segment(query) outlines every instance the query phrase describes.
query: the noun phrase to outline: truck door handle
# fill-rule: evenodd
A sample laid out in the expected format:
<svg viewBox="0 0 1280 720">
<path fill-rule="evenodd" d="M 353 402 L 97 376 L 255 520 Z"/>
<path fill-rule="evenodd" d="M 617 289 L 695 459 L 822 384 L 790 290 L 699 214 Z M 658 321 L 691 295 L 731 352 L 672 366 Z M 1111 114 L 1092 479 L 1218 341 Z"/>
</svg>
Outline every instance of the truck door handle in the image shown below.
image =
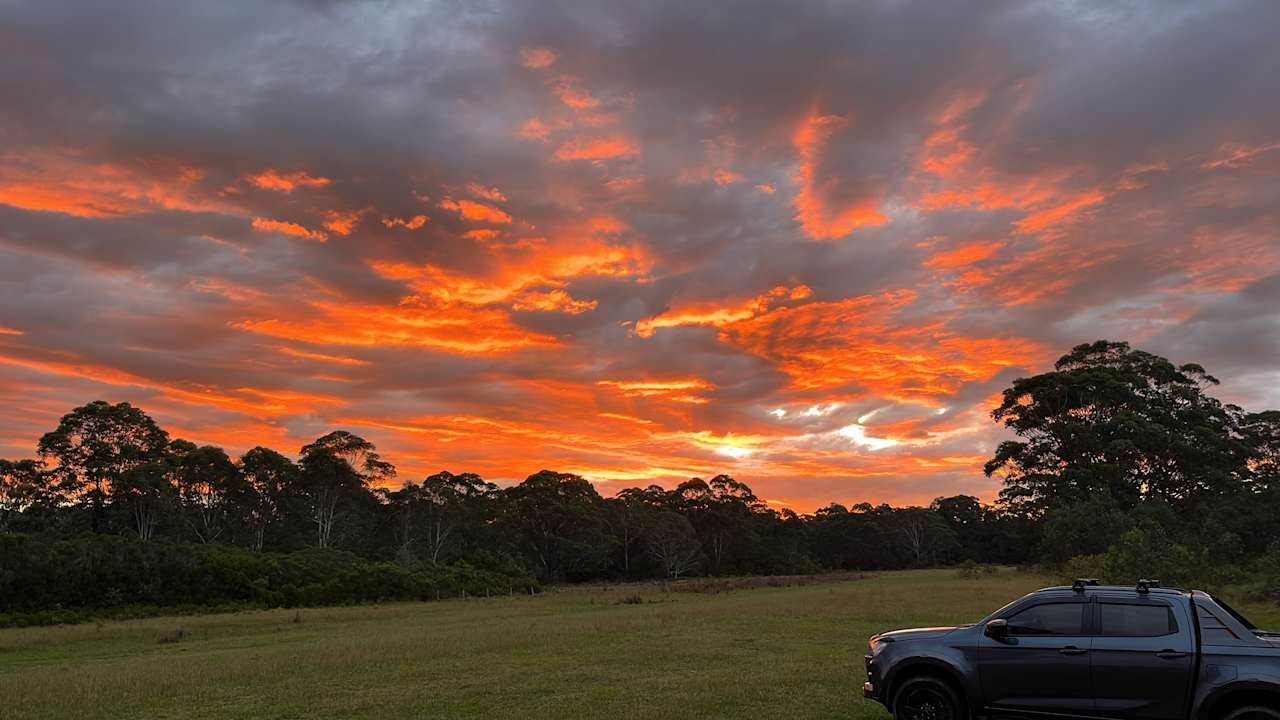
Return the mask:
<svg viewBox="0 0 1280 720">
<path fill-rule="evenodd" d="M 1164 659 L 1176 659 L 1185 657 L 1187 653 L 1166 649 L 1156 653 L 1156 657 Z"/>
<path fill-rule="evenodd" d="M 1086 653 L 1087 649 L 1082 649 L 1075 646 L 1067 646 L 1059 650 L 1060 654 L 1067 655 L 1080 655 Z"/>
</svg>

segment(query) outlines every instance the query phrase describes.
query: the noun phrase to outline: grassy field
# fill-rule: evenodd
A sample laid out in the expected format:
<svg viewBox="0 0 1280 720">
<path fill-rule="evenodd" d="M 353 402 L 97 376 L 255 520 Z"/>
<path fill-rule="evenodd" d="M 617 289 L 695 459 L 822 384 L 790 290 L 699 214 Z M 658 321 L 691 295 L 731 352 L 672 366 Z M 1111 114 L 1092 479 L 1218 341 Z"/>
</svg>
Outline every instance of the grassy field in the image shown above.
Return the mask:
<svg viewBox="0 0 1280 720">
<path fill-rule="evenodd" d="M 539 596 L 341 608 L 267 611 L 0 631 L 0 718 L 422 718 L 426 717 L 519 718 L 888 718 L 879 706 L 860 698 L 862 656 L 868 636 L 884 629 L 974 621 L 1013 598 L 1047 583 L 1046 578 L 1009 571 L 990 579 L 966 580 L 942 570 L 878 574 L 861 580 L 718 593 L 664 592 L 657 585 L 571 587 Z M 1250 606 L 1245 610 L 1279 627 L 1280 612 Z M 638 594 L 639 605 L 621 602 Z"/>
</svg>

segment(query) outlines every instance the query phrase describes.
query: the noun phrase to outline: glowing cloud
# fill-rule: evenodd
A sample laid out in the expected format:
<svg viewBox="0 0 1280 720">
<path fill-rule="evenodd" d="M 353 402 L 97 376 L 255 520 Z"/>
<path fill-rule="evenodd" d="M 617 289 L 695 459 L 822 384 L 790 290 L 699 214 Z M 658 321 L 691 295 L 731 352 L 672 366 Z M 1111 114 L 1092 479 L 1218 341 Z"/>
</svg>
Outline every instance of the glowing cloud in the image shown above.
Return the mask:
<svg viewBox="0 0 1280 720">
<path fill-rule="evenodd" d="M 271 168 L 259 174 L 248 176 L 248 182 L 261 189 L 289 193 L 298 188 L 320 188 L 329 185 L 331 181 L 324 177 L 312 176 L 302 171 L 282 173 Z"/>
<path fill-rule="evenodd" d="M 340 236 L 348 236 L 353 233 L 361 218 L 365 211 L 328 211 L 325 216 L 326 218 L 323 225 L 326 229 Z"/>
<path fill-rule="evenodd" d="M 527 292 L 517 296 L 512 304 L 512 310 L 524 312 L 560 312 L 572 315 L 580 314 L 594 309 L 599 305 L 595 300 L 585 301 L 575 299 L 563 290 L 556 289 L 542 292 Z"/>
<path fill-rule="evenodd" d="M 600 380 L 596 385 L 615 389 L 625 396 L 644 398 L 658 397 L 679 402 L 701 404 L 709 401 L 699 393 L 714 389 L 708 382 L 698 379 L 679 380 L 631 381 Z"/>
<path fill-rule="evenodd" d="M 563 161 L 572 161 L 585 160 L 594 162 L 620 158 L 632 157 L 639 154 L 639 149 L 634 142 L 627 138 L 615 136 L 611 137 L 588 139 L 573 139 L 560 146 L 556 152 L 556 158 Z"/>
<path fill-rule="evenodd" d="M 552 83 L 552 91 L 561 101 L 565 105 L 575 110 L 590 110 L 600 105 L 600 101 L 592 95 L 578 87 L 575 81 L 570 78 L 563 77 Z"/>
<path fill-rule="evenodd" d="M 324 243 L 327 239 L 327 235 L 322 232 L 308 229 L 296 223 L 260 218 L 254 218 L 251 224 L 253 229 L 262 232 L 277 233 Z"/>
<path fill-rule="evenodd" d="M 883 225 L 890 220 L 879 211 L 879 199 L 875 197 L 840 199 L 830 197 L 848 194 L 847 184 L 841 177 L 824 168 L 824 153 L 833 140 L 844 135 L 850 124 L 848 119 L 840 116 L 812 114 L 804 120 L 793 136 L 793 144 L 800 160 L 800 168 L 796 177 L 800 189 L 793 202 L 797 219 L 806 235 L 816 240 L 833 240 L 848 236 L 859 228 Z"/>
<path fill-rule="evenodd" d="M 419 214 L 408 219 L 404 219 L 395 217 L 387 217 L 382 220 L 383 225 L 389 228 L 399 227 L 410 230 L 416 230 L 425 226 L 429 220 L 427 216 Z"/>
<path fill-rule="evenodd" d="M 450 198 L 446 198 L 439 203 L 439 207 L 456 212 L 465 220 L 498 224 L 509 224 L 513 221 L 510 215 L 492 206 L 469 200 L 454 200 Z"/>
</svg>

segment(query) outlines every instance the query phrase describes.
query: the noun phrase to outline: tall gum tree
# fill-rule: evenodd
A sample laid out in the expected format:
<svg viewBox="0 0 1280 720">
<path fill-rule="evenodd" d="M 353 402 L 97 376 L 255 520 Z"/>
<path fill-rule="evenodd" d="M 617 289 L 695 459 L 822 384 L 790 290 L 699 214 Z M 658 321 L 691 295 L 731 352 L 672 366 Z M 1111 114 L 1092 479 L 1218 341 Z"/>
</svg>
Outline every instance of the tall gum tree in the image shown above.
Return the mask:
<svg viewBox="0 0 1280 720">
<path fill-rule="evenodd" d="M 1124 508 L 1146 499 L 1159 499 L 1189 510 L 1203 498 L 1236 490 L 1245 473 L 1249 452 L 1238 427 L 1241 409 L 1223 404 L 1205 392 L 1218 381 L 1197 364 L 1175 365 L 1165 358 L 1131 348 L 1127 343 L 1102 340 L 1078 346 L 1058 360 L 1052 372 L 1015 380 L 991 415 L 1020 437 L 1002 443 L 984 469 L 987 475 L 1002 475 L 1005 485 L 1000 498 L 1006 506 L 1034 517 L 1102 493 L 1111 497 Z"/>
<path fill-rule="evenodd" d="M 52 471 L 57 478 L 57 490 L 71 500 L 86 499 L 92 507 L 92 527 L 95 532 L 102 530 L 106 500 L 112 483 L 140 465 L 162 460 L 169 443 L 169 436 L 143 411 L 127 403 L 110 404 L 104 401 L 95 401 L 77 408 L 62 417 L 57 428 L 41 437 L 37 449 L 42 459 L 55 461 Z"/>
</svg>

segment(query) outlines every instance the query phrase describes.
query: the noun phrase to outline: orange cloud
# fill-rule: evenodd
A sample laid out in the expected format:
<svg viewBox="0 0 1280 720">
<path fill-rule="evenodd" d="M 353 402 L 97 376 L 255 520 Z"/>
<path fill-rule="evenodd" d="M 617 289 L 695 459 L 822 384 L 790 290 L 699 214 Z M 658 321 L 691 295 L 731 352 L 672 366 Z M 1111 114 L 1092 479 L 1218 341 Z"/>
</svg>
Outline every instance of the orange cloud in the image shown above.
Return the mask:
<svg viewBox="0 0 1280 720">
<path fill-rule="evenodd" d="M 551 90 L 565 105 L 575 110 L 586 110 L 595 108 L 600 104 L 599 100 L 589 93 L 577 87 L 576 83 L 572 78 L 562 77 L 552 83 Z"/>
<path fill-rule="evenodd" d="M 646 335 L 661 327 L 704 325 L 718 328 L 722 341 L 765 358 L 788 375 L 797 389 L 811 390 L 863 386 L 866 392 L 904 400 L 951 395 L 966 383 L 988 380 L 1004 368 L 1023 365 L 1043 357 L 1043 350 L 1021 339 L 969 338 L 947 330 L 940 321 L 921 326 L 905 321 L 905 312 L 917 299 L 916 293 L 904 290 L 831 302 L 785 302 L 809 299 L 807 292 L 778 288 L 745 304 L 674 312 L 637 324 L 637 334 Z"/>
<path fill-rule="evenodd" d="M 651 262 L 643 253 L 635 249 L 608 245 L 585 236 L 560 246 L 544 246 L 528 249 L 495 267 L 490 278 L 461 274 L 431 265 L 416 265 L 401 263 L 374 262 L 371 267 L 383 277 L 408 283 L 419 295 L 438 305 L 464 304 L 479 306 L 508 305 L 522 294 L 530 292 L 538 293 L 562 287 L 568 280 L 586 277 L 629 277 L 644 274 Z"/>
<path fill-rule="evenodd" d="M 0 355 L 0 365 L 21 367 L 41 373 L 86 380 L 108 386 L 142 388 L 155 391 L 170 401 L 240 413 L 257 417 L 278 417 L 323 406 L 341 405 L 342 401 L 336 397 L 292 391 L 242 387 L 219 389 L 193 383 L 167 384 L 109 366 L 97 364 L 69 353 L 36 351 L 39 357 L 25 358 Z"/>
<path fill-rule="evenodd" d="M 590 231 L 597 234 L 615 234 L 623 232 L 628 229 L 628 225 L 616 217 L 609 215 L 599 215 L 589 218 L 587 225 Z"/>
<path fill-rule="evenodd" d="M 640 153 L 638 147 L 632 140 L 619 136 L 585 139 L 580 138 L 571 140 L 560 146 L 556 152 L 556 158 L 563 161 L 587 160 L 594 162 L 618 158 L 631 157 Z"/>
<path fill-rule="evenodd" d="M 552 130 L 540 119 L 535 117 L 525 121 L 517 130 L 517 136 L 532 139 L 545 139 Z"/>
<path fill-rule="evenodd" d="M 741 303 L 724 306 L 714 303 L 698 304 L 665 313 L 656 317 L 639 321 L 636 325 L 635 332 L 642 337 L 648 337 L 661 328 L 688 326 L 721 326 L 754 317 L 782 303 L 807 299 L 813 294 L 809 287 L 801 285 L 790 288 L 781 286 Z"/>
<path fill-rule="evenodd" d="M 499 224 L 508 224 L 512 222 L 511 216 L 504 212 L 494 207 L 470 200 L 454 200 L 449 197 L 439 202 L 439 207 L 457 212 L 464 219 L 479 222 L 485 222 Z"/>
<path fill-rule="evenodd" d="M 500 231 L 492 229 L 473 229 L 463 233 L 463 237 L 483 242 L 488 242 L 496 239 L 501 235 Z"/>
<path fill-rule="evenodd" d="M 1189 244 L 1170 248 L 1160 259 L 1159 265 L 1168 271 L 1182 274 L 1187 279 L 1174 292 L 1198 292 L 1237 293 L 1257 281 L 1274 273 L 1280 265 L 1280 245 L 1274 230 L 1265 223 L 1258 222 L 1231 232 L 1218 232 L 1202 229 L 1193 236 Z"/>
<path fill-rule="evenodd" d="M 933 268 L 951 270 L 968 266 L 992 257 L 1004 246 L 1001 242 L 977 242 L 961 246 L 952 250 L 932 256 L 924 265 Z"/>
<path fill-rule="evenodd" d="M 545 47 L 532 47 L 521 50 L 521 62 L 527 68 L 537 70 L 548 68 L 556 61 L 557 57 L 554 51 Z"/>
<path fill-rule="evenodd" d="M 719 169 L 714 172 L 713 177 L 714 182 L 718 185 L 727 185 L 743 181 L 745 178 L 741 174 L 731 171 L 723 169 Z"/>
<path fill-rule="evenodd" d="M 614 389 L 626 397 L 638 397 L 642 398 L 659 397 L 685 403 L 701 404 L 707 403 L 708 399 L 699 395 L 699 393 L 714 389 L 712 385 L 700 379 L 684 379 L 680 380 L 634 381 L 621 381 L 605 380 L 597 381 L 598 386 Z"/>
<path fill-rule="evenodd" d="M 1239 143 L 1226 143 L 1218 148 L 1217 157 L 1213 158 L 1202 163 L 1201 167 L 1207 169 L 1231 169 L 1243 167 L 1250 165 L 1263 155 L 1280 149 L 1280 142 L 1259 145 L 1251 145 Z"/>
<path fill-rule="evenodd" d="M 486 187 L 478 183 L 471 182 L 466 185 L 467 190 L 474 196 L 494 202 L 505 202 L 507 198 L 500 190 L 495 187 Z"/>
<path fill-rule="evenodd" d="M 360 210 L 356 211 L 328 211 L 325 215 L 326 219 L 323 224 L 325 228 L 338 235 L 345 236 L 351 235 L 365 211 Z"/>
<path fill-rule="evenodd" d="M 975 153 L 975 147 L 959 138 L 959 128 L 951 127 L 937 130 L 927 138 L 924 144 L 924 156 L 922 162 L 923 169 L 938 176 L 945 178 L 953 177 L 965 166 Z"/>
<path fill-rule="evenodd" d="M 833 138 L 848 130 L 849 122 L 846 118 L 833 115 L 819 115 L 815 113 L 806 118 L 793 135 L 793 145 L 800 159 L 800 168 L 795 178 L 801 187 L 793 202 L 797 218 L 805 235 L 818 240 L 831 240 L 845 237 L 860 228 L 886 224 L 890 220 L 879 211 L 878 198 L 868 197 L 839 201 L 827 199 L 832 195 L 840 193 L 843 184 L 840 178 L 831 175 L 823 169 L 824 154 Z"/>
<path fill-rule="evenodd" d="M 566 292 L 559 289 L 538 292 L 534 291 L 522 293 L 515 298 L 511 306 L 513 310 L 524 312 L 559 312 L 572 315 L 580 314 L 595 309 L 598 304 L 596 300 L 584 301 L 575 299 Z"/>
<path fill-rule="evenodd" d="M 975 186 L 941 191 L 926 194 L 921 201 L 921 207 L 930 210 L 958 207 L 963 207 L 984 210 L 993 210 L 1006 208 L 1025 207 L 1042 202 L 1053 196 L 1050 190 L 1033 190 L 1028 192 L 1029 188 L 1003 188 L 991 183 L 982 183 Z"/>
<path fill-rule="evenodd" d="M 324 177 L 312 176 L 303 171 L 283 173 L 273 169 L 269 169 L 261 173 L 247 177 L 249 182 L 260 189 L 289 193 L 298 188 L 317 188 L 324 187 L 330 184 L 331 180 Z"/>
<path fill-rule="evenodd" d="M 83 156 L 79 151 L 64 149 L 36 149 L 0 155 L 0 203 L 26 210 L 58 213 L 87 218 L 100 218 L 148 213 L 164 210 L 241 214 L 241 210 L 233 204 L 205 190 L 202 185 L 204 171 L 169 160 L 154 160 L 137 166 L 97 162 Z"/>
<path fill-rule="evenodd" d="M 522 329 L 514 325 L 505 311 L 464 305 L 442 307 L 411 302 L 393 307 L 327 300 L 311 303 L 305 314 L 295 317 L 270 317 L 234 322 L 233 326 L 257 334 L 316 345 L 371 347 L 386 346 L 413 346 L 460 354 L 506 352 L 529 347 L 552 347 L 557 344 L 554 338 Z"/>
<path fill-rule="evenodd" d="M 338 356 L 300 350 L 293 348 L 281 346 L 276 349 L 284 354 L 300 358 L 344 365 L 370 365 L 368 361 L 342 356 Z"/>
<path fill-rule="evenodd" d="M 252 222 L 253 229 L 262 232 L 271 232 L 283 234 L 324 243 L 327 239 L 327 235 L 322 232 L 308 229 L 296 223 L 260 218 L 254 218 Z"/>
<path fill-rule="evenodd" d="M 1087 209 L 1103 203 L 1107 197 L 1101 192 L 1096 190 L 1090 190 L 1070 199 L 1030 215 L 1017 222 L 1015 226 L 1019 234 L 1044 233 L 1058 229 L 1065 224 L 1079 220 Z"/>
<path fill-rule="evenodd" d="M 419 214 L 407 219 L 392 217 L 383 218 L 382 222 L 387 228 L 402 227 L 409 230 L 416 230 L 425 226 L 429 220 L 427 216 Z"/>
</svg>

